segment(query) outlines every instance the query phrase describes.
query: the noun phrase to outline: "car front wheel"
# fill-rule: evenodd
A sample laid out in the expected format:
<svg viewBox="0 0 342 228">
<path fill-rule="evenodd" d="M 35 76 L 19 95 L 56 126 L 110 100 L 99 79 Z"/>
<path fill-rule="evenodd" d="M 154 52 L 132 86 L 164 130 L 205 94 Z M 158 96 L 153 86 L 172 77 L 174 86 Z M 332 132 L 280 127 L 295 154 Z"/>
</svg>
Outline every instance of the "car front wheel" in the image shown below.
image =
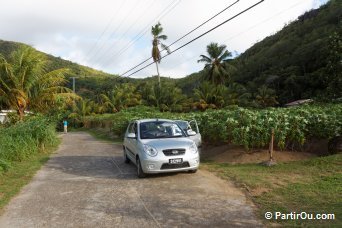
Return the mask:
<svg viewBox="0 0 342 228">
<path fill-rule="evenodd" d="M 147 176 L 146 175 L 143 170 L 141 166 L 141 163 L 139 158 L 137 158 L 137 174 L 139 178 L 143 178 Z"/>
</svg>

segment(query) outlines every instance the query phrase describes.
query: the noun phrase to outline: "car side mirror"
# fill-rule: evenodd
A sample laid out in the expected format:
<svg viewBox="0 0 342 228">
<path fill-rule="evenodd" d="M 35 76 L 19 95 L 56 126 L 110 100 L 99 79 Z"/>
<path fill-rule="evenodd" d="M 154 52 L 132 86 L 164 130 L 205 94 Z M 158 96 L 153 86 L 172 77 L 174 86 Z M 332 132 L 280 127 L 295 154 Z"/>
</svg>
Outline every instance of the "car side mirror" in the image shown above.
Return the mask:
<svg viewBox="0 0 342 228">
<path fill-rule="evenodd" d="M 136 134 L 134 133 L 128 133 L 127 136 L 127 138 L 134 138 L 135 139 L 136 138 Z"/>
<path fill-rule="evenodd" d="M 196 132 L 192 130 L 188 130 L 187 133 L 189 136 L 193 136 L 197 134 Z"/>
</svg>

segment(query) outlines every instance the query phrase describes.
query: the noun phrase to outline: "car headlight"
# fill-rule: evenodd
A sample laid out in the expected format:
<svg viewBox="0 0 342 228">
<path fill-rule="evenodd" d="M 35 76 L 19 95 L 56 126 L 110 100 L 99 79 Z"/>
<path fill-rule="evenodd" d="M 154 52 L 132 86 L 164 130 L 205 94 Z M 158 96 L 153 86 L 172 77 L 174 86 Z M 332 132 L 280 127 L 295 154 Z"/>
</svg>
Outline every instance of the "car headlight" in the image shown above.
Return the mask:
<svg viewBox="0 0 342 228">
<path fill-rule="evenodd" d="M 148 154 L 148 155 L 153 157 L 157 155 L 158 153 L 158 152 L 154 147 L 147 145 L 143 145 L 143 148 L 146 154 Z"/>
<path fill-rule="evenodd" d="M 195 154 L 199 151 L 198 150 L 197 147 L 195 143 L 194 143 L 189 147 L 189 151 Z"/>
</svg>

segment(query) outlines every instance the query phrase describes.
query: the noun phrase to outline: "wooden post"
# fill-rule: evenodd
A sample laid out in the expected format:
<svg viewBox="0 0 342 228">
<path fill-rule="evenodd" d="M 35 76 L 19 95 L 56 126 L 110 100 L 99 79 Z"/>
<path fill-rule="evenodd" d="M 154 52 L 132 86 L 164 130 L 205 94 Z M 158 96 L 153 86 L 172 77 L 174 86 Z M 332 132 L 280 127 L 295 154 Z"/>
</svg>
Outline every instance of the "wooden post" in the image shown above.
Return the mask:
<svg viewBox="0 0 342 228">
<path fill-rule="evenodd" d="M 272 163 L 273 159 L 273 151 L 274 137 L 274 129 L 272 129 L 271 134 L 271 140 L 269 146 L 269 150 L 270 160 Z"/>
</svg>

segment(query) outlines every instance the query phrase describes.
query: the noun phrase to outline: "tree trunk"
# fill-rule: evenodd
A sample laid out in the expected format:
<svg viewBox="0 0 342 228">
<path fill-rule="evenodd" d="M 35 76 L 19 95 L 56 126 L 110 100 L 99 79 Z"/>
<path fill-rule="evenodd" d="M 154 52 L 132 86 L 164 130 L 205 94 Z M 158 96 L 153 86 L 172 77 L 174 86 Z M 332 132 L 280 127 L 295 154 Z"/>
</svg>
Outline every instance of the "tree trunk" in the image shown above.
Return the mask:
<svg viewBox="0 0 342 228">
<path fill-rule="evenodd" d="M 20 107 L 19 107 L 17 111 L 18 115 L 19 115 L 19 119 L 22 120 L 23 120 L 24 116 L 24 108 Z"/>
<path fill-rule="evenodd" d="M 161 87 L 160 77 L 158 65 L 157 61 L 155 61 L 157 70 L 158 80 L 158 85 L 160 89 Z"/>
</svg>

